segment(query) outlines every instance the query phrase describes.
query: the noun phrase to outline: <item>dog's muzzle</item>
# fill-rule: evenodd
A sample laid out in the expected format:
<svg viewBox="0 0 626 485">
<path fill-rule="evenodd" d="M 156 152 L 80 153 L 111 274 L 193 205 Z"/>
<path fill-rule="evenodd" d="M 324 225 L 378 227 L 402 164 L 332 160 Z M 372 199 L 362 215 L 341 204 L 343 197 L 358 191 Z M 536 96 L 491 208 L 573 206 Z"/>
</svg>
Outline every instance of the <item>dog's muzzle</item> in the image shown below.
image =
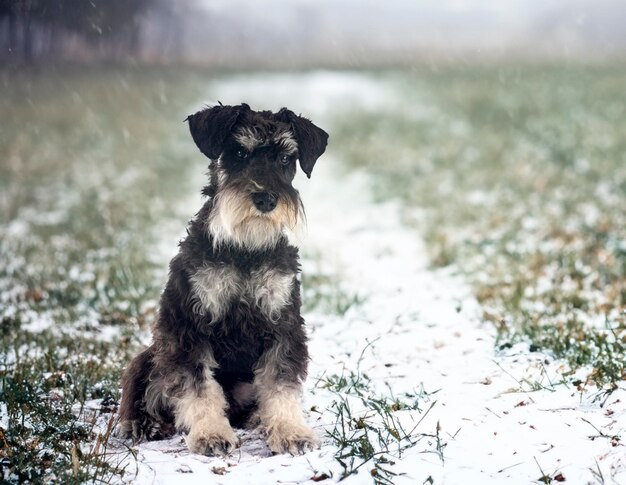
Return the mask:
<svg viewBox="0 0 626 485">
<path fill-rule="evenodd" d="M 269 192 L 256 192 L 252 194 L 252 200 L 255 207 L 261 212 L 265 213 L 270 212 L 276 208 L 277 202 L 277 196 Z"/>
</svg>

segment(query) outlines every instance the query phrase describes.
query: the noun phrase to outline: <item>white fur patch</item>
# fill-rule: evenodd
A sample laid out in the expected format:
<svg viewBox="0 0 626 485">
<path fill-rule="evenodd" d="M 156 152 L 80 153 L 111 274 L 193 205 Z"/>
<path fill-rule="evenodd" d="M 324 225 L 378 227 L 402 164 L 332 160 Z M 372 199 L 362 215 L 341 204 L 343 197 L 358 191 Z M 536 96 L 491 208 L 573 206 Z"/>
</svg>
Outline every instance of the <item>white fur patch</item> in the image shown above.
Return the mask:
<svg viewBox="0 0 626 485">
<path fill-rule="evenodd" d="M 238 272 L 231 267 L 227 266 L 216 266 L 206 265 L 199 269 L 190 279 L 193 290 L 194 303 L 192 308 L 195 313 L 199 315 L 205 315 L 208 311 L 211 315 L 213 320 L 219 319 L 226 311 L 234 298 L 241 293 L 241 278 Z"/>
<path fill-rule="evenodd" d="M 254 151 L 256 148 L 269 145 L 270 140 L 266 139 L 259 133 L 249 127 L 242 127 L 234 135 L 235 141 L 244 147 L 250 152 Z M 296 152 L 298 148 L 298 145 L 293 135 L 290 131 L 283 131 L 273 135 L 270 142 L 281 146 L 281 148 L 291 154 Z"/>
<path fill-rule="evenodd" d="M 174 400 L 174 406 L 175 424 L 178 429 L 188 430 L 187 443 L 191 452 L 206 454 L 221 450 L 227 452 L 231 450 L 236 446 L 237 440 L 225 414 L 228 405 L 221 386 L 214 379 L 211 371 L 207 369 L 202 387 L 197 391 L 194 386 L 189 386 L 180 397 Z"/>
<path fill-rule="evenodd" d="M 282 309 L 290 300 L 295 278 L 295 274 L 286 274 L 274 269 L 262 268 L 254 272 L 249 282 L 252 297 L 256 304 L 261 310 L 270 320 L 275 321 L 279 316 Z"/>
<path fill-rule="evenodd" d="M 286 151 L 291 154 L 295 153 L 298 149 L 298 145 L 291 132 L 283 132 L 273 137 L 273 142 L 280 145 Z"/>
<path fill-rule="evenodd" d="M 263 142 L 263 141 L 257 132 L 247 127 L 243 127 L 234 135 L 234 139 L 241 145 L 251 152 L 258 146 Z"/>
<path fill-rule="evenodd" d="M 225 419 L 225 411 L 227 407 L 227 402 L 221 387 L 214 379 L 211 372 L 209 371 L 205 373 L 205 381 L 199 391 L 195 390 L 194 386 L 190 386 L 185 391 L 181 397 L 174 399 L 174 405 L 176 424 L 176 428 L 190 430 L 197 421 L 205 419 L 211 419 L 219 421 L 221 417 Z"/>
<path fill-rule="evenodd" d="M 266 433 L 268 445 L 273 452 L 278 453 L 289 452 L 293 454 L 298 454 L 303 450 L 312 449 L 317 441 L 313 432 L 306 424 L 300 405 L 300 398 L 301 390 L 299 386 L 287 385 L 279 383 L 266 372 L 260 371 L 256 376 L 254 382 L 258 397 L 258 416 L 260 420 L 262 430 Z"/>
<path fill-rule="evenodd" d="M 284 202 L 280 201 L 276 209 L 266 214 L 260 213 L 253 205 L 249 196 L 227 187 L 219 191 L 214 200 L 215 205 L 208 222 L 208 231 L 213 237 L 213 247 L 218 247 L 222 244 L 232 244 L 254 250 L 264 249 L 275 245 L 280 238 L 285 228 L 295 228 L 300 220 L 299 214 L 290 209 Z"/>
<path fill-rule="evenodd" d="M 210 230 L 213 236 L 213 241 L 215 248 L 224 243 L 231 243 L 236 246 L 243 247 L 253 250 L 259 250 L 268 248 L 276 245 L 282 234 L 282 228 L 273 222 L 270 218 L 256 217 L 255 219 L 233 226 L 223 223 L 217 223 L 214 217 L 211 221 L 210 226 Z"/>
<path fill-rule="evenodd" d="M 190 279 L 192 286 L 193 312 L 199 315 L 210 313 L 212 320 L 217 320 L 224 315 L 234 300 L 245 299 L 255 305 L 272 321 L 277 321 L 281 311 L 289 303 L 296 275 L 292 273 L 285 273 L 273 268 L 263 267 L 253 271 L 249 277 L 245 277 L 232 267 L 223 265 L 217 266 L 205 265 L 197 271 Z"/>
</svg>

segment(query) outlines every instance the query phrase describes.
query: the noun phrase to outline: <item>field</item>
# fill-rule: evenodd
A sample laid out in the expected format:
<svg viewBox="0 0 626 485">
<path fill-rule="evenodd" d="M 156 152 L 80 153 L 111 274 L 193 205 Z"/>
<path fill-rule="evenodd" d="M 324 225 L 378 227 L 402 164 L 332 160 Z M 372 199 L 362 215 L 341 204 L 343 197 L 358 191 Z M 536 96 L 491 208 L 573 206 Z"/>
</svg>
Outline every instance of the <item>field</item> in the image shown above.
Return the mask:
<svg viewBox="0 0 626 485">
<path fill-rule="evenodd" d="M 331 144 L 310 182 L 298 180 L 309 215 L 308 234 L 303 246 L 305 307 L 314 358 L 307 387 L 307 407 L 323 444 L 320 454 L 297 459 L 268 457 L 258 437 L 243 435 L 245 457 L 238 473 L 228 460 L 190 462 L 179 437 L 166 445 L 176 451 L 175 467 L 162 473 L 198 472 L 201 465 L 228 484 L 276 466 L 299 470 L 286 481 L 348 478 L 355 483 L 381 482 L 434 483 L 461 477 L 465 483 L 528 483 L 528 477 L 544 484 L 567 476 L 569 483 L 617 483 L 626 473 L 620 434 L 625 427 L 624 384 L 626 355 L 626 69 L 600 66 L 495 66 L 374 72 L 244 73 L 105 68 L 52 71 L 1 72 L 0 183 L 0 468 L 8 482 L 149 481 L 144 463 L 159 449 L 136 447 L 112 437 L 120 373 L 132 355 L 149 341 L 149 327 L 176 243 L 199 206 L 206 162 L 192 143 L 182 119 L 206 102 L 248 102 L 267 109 L 286 105 L 310 117 L 331 133 Z M 592 445 L 585 460 L 566 450 L 557 457 L 532 448 L 521 466 L 499 475 L 507 466 L 477 451 L 468 464 L 472 440 L 458 431 L 471 404 L 494 411 L 493 405 L 477 401 L 487 387 L 530 420 L 546 402 L 564 402 L 576 416 L 571 435 Z M 474 382 L 465 410 L 453 402 L 473 368 L 484 380 Z M 555 403 L 550 418 L 569 419 Z M 485 420 L 475 440 L 492 425 Z"/>
<path fill-rule="evenodd" d="M 424 230 L 434 266 L 457 265 L 476 289 L 476 296 L 485 308 L 484 318 L 498 326 L 500 347 L 522 340 L 530 342 L 530 350 L 545 349 L 566 360 L 573 370 L 586 364 L 592 367 L 588 382 L 610 388 L 624 379 L 626 323 L 626 216 L 626 105 L 619 94 L 626 80 L 624 70 L 610 69 L 514 68 L 451 72 L 399 78 L 403 102 L 383 113 L 360 114 L 357 124 L 347 120 L 338 135 L 345 140 L 360 140 L 341 144 L 342 157 L 352 166 L 364 166 L 375 175 L 381 199 L 395 193 L 418 211 L 410 214 L 406 222 Z"/>
</svg>

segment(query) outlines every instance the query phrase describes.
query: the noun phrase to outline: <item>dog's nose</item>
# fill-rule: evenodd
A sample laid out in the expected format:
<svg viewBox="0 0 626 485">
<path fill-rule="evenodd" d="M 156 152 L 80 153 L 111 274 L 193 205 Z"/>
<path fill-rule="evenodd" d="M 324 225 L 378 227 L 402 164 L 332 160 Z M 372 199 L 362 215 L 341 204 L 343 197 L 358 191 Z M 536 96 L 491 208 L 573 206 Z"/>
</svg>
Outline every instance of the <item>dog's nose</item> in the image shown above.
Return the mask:
<svg viewBox="0 0 626 485">
<path fill-rule="evenodd" d="M 252 195 L 252 199 L 255 206 L 259 211 L 264 212 L 270 212 L 276 207 L 277 203 L 277 198 L 274 194 L 267 192 L 257 192 Z"/>
</svg>

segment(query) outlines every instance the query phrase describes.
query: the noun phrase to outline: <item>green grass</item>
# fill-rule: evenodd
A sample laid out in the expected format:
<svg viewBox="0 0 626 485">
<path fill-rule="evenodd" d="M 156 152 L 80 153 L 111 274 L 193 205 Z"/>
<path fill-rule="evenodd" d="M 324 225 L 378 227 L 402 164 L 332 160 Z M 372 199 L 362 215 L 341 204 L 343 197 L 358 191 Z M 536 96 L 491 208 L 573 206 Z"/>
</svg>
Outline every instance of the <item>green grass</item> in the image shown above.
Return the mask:
<svg viewBox="0 0 626 485">
<path fill-rule="evenodd" d="M 308 254 L 303 256 L 312 263 L 302 274 L 303 302 L 303 312 L 318 311 L 343 316 L 351 309 L 360 307 L 367 300 L 367 295 L 357 292 L 343 284 L 341 270 L 336 268 L 325 268 L 322 262 L 323 254 Z"/>
<path fill-rule="evenodd" d="M 61 71 L 0 72 L 0 256 L 0 409 L 6 418 L 0 425 L 0 462 L 4 481 L 106 482 L 125 473 L 107 453 L 110 417 L 117 406 L 120 371 L 146 337 L 166 271 L 166 261 L 154 251 L 164 232 L 172 234 L 172 244 L 195 207 L 180 214 L 175 206 L 200 187 L 205 163 L 191 142 L 182 120 L 206 93 L 212 77 L 207 73 L 188 71 L 74 68 Z M 593 382 L 609 391 L 623 381 L 626 362 L 626 103 L 623 96 L 626 68 L 544 67 L 524 68 L 496 67 L 371 73 L 396 99 L 379 112 L 355 109 L 335 113 L 331 135 L 333 155 L 372 174 L 378 198 L 401 197 L 406 204 L 406 221 L 428 240 L 434 267 L 453 264 L 468 276 L 485 311 L 484 318 L 498 327 L 500 348 L 526 341 L 530 350 L 543 350 L 567 361 L 572 369 L 590 368 L 588 380 L 575 383 L 583 387 Z M 335 438 L 347 474 L 364 462 L 384 481 L 390 455 L 379 450 L 402 451 L 413 435 L 407 432 L 398 440 L 399 429 L 389 419 L 420 402 L 419 397 L 378 395 L 365 375 L 347 369 L 343 376 L 329 376 L 323 384 L 338 395 L 332 410 L 345 426 Z M 344 315 L 368 296 L 343 288 L 340 276 L 319 270 L 304 275 L 306 308 Z M 372 419 L 361 422 L 352 407 L 354 397 Z M 434 434 L 431 448 L 440 453 L 444 446 Z"/>
<path fill-rule="evenodd" d="M 441 440 L 439 423 L 434 432 L 424 432 L 420 426 L 436 403 L 432 398 L 432 394 L 422 389 L 413 393 L 404 393 L 396 396 L 391 392 L 382 394 L 375 389 L 376 387 L 368 375 L 359 369 L 364 355 L 371 343 L 367 344 L 360 356 L 355 370 L 345 368 L 341 374 L 325 375 L 319 378 L 316 387 L 332 391 L 334 398 L 328 410 L 335 418 L 334 425 L 327 430 L 327 435 L 338 448 L 335 458 L 342 468 L 341 480 L 358 473 L 362 469 L 368 471 L 375 484 L 392 484 L 397 474 L 394 470 L 395 460 L 400 459 L 412 448 L 419 448 L 421 453 L 435 453 L 443 462 L 446 443 Z M 411 418 L 407 426 L 407 415 Z"/>
<path fill-rule="evenodd" d="M 89 69 L 73 68 L 60 71 L 0 71 L 0 106 L 4 120 L 0 128 L 0 326 L 0 413 L 7 418 L 0 425 L 0 465 L 3 479 L 9 482 L 107 482 L 133 472 L 117 465 L 120 451 L 110 452 L 108 441 L 120 396 L 118 388 L 121 371 L 149 336 L 148 327 L 154 317 L 159 292 L 166 279 L 167 261 L 157 246 L 170 235 L 172 248 L 185 223 L 198 207 L 177 207 L 203 185 L 206 161 L 193 145 L 183 120 L 207 93 L 213 77 L 207 72 L 134 69 Z M 318 271 L 306 275 L 306 309 L 343 314 L 362 299 L 343 289 L 337 275 Z"/>
<path fill-rule="evenodd" d="M 10 482 L 57 480 L 61 482 L 106 481 L 123 472 L 105 455 L 111 423 L 96 427 L 97 417 L 83 407 L 88 400 L 101 399 L 97 414 L 109 414 L 117 408 L 120 371 L 140 345 L 140 328 L 145 328 L 151 319 L 166 269 L 159 257 L 150 256 L 164 223 L 175 214 L 171 207 L 189 191 L 190 169 L 201 172 L 182 121 L 190 104 L 197 101 L 200 84 L 191 76 L 177 78 L 167 73 L 113 70 L 57 72 L 2 73 L 1 107 L 4 119 L 0 133 L 0 401 L 7 419 L 0 430 L 0 454 L 4 478 Z"/>
<path fill-rule="evenodd" d="M 454 264 L 470 279 L 485 310 L 485 319 L 493 322 L 499 330 L 499 346 L 506 347 L 518 341 L 528 342 L 530 350 L 543 350 L 567 361 L 573 371 L 585 365 L 591 368 L 588 381 L 610 391 L 624 378 L 626 357 L 626 102 L 622 94 L 626 79 L 626 68 L 537 66 L 521 68 L 503 67 L 464 68 L 387 74 L 381 77 L 398 99 L 381 112 L 356 111 L 346 115 L 333 132 L 340 154 L 354 167 L 364 168 L 375 176 L 378 198 L 401 197 L 407 204 L 406 221 L 426 236 L 434 267 Z"/>
</svg>

